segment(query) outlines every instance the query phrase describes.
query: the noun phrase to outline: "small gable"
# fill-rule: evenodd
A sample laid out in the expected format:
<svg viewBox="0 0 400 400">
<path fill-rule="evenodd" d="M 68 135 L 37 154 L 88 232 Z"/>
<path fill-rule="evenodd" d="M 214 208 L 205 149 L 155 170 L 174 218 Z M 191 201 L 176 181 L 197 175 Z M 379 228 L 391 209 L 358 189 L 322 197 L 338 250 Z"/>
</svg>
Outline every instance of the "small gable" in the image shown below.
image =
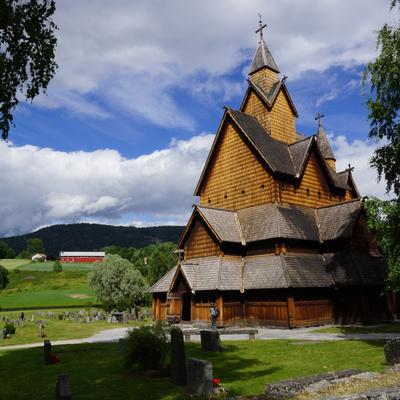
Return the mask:
<svg viewBox="0 0 400 400">
<path fill-rule="evenodd" d="M 355 226 L 353 233 L 351 245 L 353 250 L 357 252 L 367 253 L 371 256 L 380 256 L 382 255 L 379 249 L 378 244 L 374 235 L 369 229 L 367 223 L 366 218 L 362 212 Z"/>
</svg>

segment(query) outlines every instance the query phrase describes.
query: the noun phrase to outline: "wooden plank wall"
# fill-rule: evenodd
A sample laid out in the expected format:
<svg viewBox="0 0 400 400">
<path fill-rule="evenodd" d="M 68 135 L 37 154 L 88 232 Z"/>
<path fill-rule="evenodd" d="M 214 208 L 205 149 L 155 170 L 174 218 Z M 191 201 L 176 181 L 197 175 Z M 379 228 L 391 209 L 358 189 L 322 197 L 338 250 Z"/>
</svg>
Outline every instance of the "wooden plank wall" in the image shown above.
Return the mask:
<svg viewBox="0 0 400 400">
<path fill-rule="evenodd" d="M 210 162 L 207 175 L 200 192 L 200 205 L 209 206 L 234 210 L 249 207 L 253 205 L 272 202 L 273 200 L 274 181 L 264 166 L 244 141 L 240 132 L 233 126 L 232 122 L 227 122 L 221 133 L 220 141 L 214 154 L 214 158 Z"/>
<path fill-rule="evenodd" d="M 372 256 L 382 256 L 379 250 L 377 241 L 375 237 L 368 228 L 365 216 L 361 215 L 354 230 L 352 240 L 352 249 L 363 253 L 367 253 Z"/>
<path fill-rule="evenodd" d="M 203 223 L 198 220 L 195 221 L 191 232 L 189 236 L 184 245 L 184 255 L 185 259 L 218 255 L 219 247 L 206 228 Z"/>
<path fill-rule="evenodd" d="M 311 326 L 320 323 L 329 323 L 333 322 L 333 308 L 331 300 L 311 300 L 309 301 L 295 301 L 294 314 L 294 326 Z"/>
</svg>

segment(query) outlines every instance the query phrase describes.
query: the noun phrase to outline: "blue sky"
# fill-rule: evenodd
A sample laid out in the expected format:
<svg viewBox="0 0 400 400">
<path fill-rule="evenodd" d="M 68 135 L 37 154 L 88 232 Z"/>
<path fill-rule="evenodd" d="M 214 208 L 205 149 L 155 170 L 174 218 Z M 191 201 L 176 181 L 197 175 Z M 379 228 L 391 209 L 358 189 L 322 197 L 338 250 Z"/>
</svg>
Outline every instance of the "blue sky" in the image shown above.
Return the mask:
<svg viewBox="0 0 400 400">
<path fill-rule="evenodd" d="M 10 133 L 10 144 L 0 143 L 0 167 L 3 171 L 0 186 L 7 189 L 0 208 L 0 236 L 23 233 L 47 225 L 60 222 L 93 221 L 106 223 L 143 225 L 176 223 L 184 224 L 195 199 L 192 194 L 225 105 L 238 108 L 245 92 L 247 72 L 258 38 L 254 33 L 258 20 L 257 13 L 261 11 L 268 26 L 264 37 L 282 73 L 288 75 L 287 85 L 300 115 L 296 130 L 308 135 L 316 132 L 315 114 L 319 111 L 325 115 L 324 125 L 331 138 L 340 168 L 350 163 L 356 166 L 355 177 L 362 193 L 384 196 L 384 183 L 376 184 L 376 173 L 368 168 L 368 160 L 377 144 L 367 141 L 368 124 L 361 83 L 365 63 L 376 57 L 375 32 L 385 21 L 396 19 L 398 15 L 389 15 L 389 3 L 372 0 L 336 1 L 321 0 L 316 4 L 312 0 L 289 1 L 229 0 L 196 2 L 179 0 L 121 1 L 116 3 L 103 0 L 59 1 L 55 20 L 59 27 L 57 57 L 59 69 L 46 95 L 41 96 L 32 104 L 21 103 L 15 114 L 16 128 Z"/>
</svg>

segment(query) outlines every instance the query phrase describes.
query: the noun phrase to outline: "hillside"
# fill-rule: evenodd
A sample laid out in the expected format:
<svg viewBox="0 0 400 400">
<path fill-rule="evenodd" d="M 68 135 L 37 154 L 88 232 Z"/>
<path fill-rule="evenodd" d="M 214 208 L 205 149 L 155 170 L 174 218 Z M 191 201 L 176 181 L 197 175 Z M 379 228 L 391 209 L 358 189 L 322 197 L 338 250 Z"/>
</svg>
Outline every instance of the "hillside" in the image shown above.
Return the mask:
<svg viewBox="0 0 400 400">
<path fill-rule="evenodd" d="M 7 243 L 18 253 L 26 247 L 26 240 L 32 238 L 38 238 L 42 240 L 47 254 L 52 255 L 58 255 L 59 251 L 93 251 L 98 250 L 105 246 L 116 245 L 124 247 L 142 247 L 155 242 L 161 242 L 170 241 L 176 243 L 178 242 L 183 231 L 184 227 L 180 226 L 164 226 L 137 228 L 130 226 L 118 226 L 84 223 L 77 223 L 79 224 L 55 225 L 41 229 L 35 232 L 18 236 L 4 238 L 0 239 Z"/>
</svg>

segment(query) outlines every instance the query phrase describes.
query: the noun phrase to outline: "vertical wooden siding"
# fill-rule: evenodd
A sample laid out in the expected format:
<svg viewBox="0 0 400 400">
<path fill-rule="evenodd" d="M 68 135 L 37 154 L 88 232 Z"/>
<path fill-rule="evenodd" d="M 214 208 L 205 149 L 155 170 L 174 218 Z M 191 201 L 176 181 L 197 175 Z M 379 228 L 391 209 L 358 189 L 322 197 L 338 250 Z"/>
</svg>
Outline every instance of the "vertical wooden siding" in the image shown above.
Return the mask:
<svg viewBox="0 0 400 400">
<path fill-rule="evenodd" d="M 210 256 L 218 254 L 219 247 L 208 231 L 205 227 L 201 222 L 197 220 L 194 224 L 191 232 L 187 240 L 184 245 L 184 255 L 185 259 Z"/>
<path fill-rule="evenodd" d="M 273 200 L 274 181 L 264 166 L 244 141 L 240 133 L 229 120 L 225 125 L 221 134 L 214 156 L 209 165 L 207 175 L 203 183 L 200 193 L 200 205 L 209 206 L 234 210 L 274 201 Z"/>
</svg>

